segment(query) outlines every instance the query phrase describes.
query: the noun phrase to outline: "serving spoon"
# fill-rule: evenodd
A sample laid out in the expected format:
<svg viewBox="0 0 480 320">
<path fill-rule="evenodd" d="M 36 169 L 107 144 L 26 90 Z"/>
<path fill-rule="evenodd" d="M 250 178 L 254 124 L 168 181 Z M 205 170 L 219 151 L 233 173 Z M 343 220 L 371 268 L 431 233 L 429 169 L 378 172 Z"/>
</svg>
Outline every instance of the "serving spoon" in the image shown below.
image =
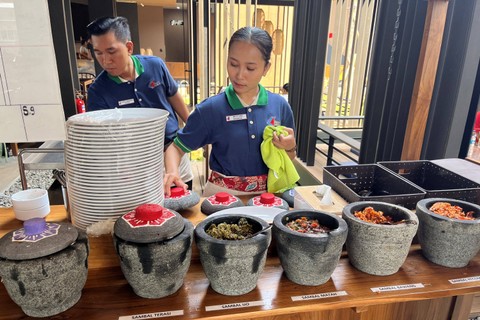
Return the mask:
<svg viewBox="0 0 480 320">
<path fill-rule="evenodd" d="M 247 236 L 245 239 L 251 238 L 270 229 L 272 228 L 272 224 L 269 224 L 269 226 L 260 230 L 261 231 L 256 232 L 251 235 Z"/>
</svg>

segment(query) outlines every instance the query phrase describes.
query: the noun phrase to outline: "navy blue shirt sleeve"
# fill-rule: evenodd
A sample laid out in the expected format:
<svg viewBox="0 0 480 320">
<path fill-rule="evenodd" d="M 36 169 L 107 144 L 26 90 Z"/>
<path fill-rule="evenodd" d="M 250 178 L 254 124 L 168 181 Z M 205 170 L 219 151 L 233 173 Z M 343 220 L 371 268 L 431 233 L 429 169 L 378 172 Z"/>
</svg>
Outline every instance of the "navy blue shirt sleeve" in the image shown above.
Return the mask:
<svg viewBox="0 0 480 320">
<path fill-rule="evenodd" d="M 176 143 L 182 150 L 186 152 L 190 152 L 211 143 L 209 138 L 210 134 L 211 125 L 207 125 L 206 121 L 202 112 L 203 106 L 207 103 L 209 99 L 207 99 L 195 107 L 195 110 L 191 113 L 185 126 L 177 132 L 177 138 Z"/>
</svg>

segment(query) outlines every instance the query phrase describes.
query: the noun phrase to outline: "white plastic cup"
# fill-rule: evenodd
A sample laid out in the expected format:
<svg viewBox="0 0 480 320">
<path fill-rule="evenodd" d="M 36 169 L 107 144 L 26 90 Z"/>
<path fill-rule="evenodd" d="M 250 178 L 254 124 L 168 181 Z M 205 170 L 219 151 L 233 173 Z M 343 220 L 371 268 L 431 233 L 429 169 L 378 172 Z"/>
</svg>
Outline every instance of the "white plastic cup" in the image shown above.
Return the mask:
<svg viewBox="0 0 480 320">
<path fill-rule="evenodd" d="M 48 194 L 47 190 L 43 189 L 28 189 L 26 190 L 20 191 L 16 193 L 11 196 L 11 201 L 14 208 L 22 210 L 26 210 L 39 208 L 49 204 Z"/>
<path fill-rule="evenodd" d="M 50 206 L 48 203 L 47 205 L 34 209 L 23 210 L 17 209 L 14 208 L 15 217 L 19 220 L 24 221 L 34 218 L 43 218 L 47 216 L 50 212 Z"/>
</svg>

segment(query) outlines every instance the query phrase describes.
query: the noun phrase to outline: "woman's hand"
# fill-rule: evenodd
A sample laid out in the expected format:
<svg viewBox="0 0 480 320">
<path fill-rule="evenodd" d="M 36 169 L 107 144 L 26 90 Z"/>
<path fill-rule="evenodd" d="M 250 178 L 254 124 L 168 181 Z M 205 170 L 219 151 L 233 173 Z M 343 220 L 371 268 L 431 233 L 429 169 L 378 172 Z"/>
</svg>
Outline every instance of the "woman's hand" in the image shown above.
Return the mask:
<svg viewBox="0 0 480 320">
<path fill-rule="evenodd" d="M 283 129 L 288 132 L 288 135 L 279 135 L 278 136 L 276 132 L 273 132 L 273 137 L 272 141 L 274 145 L 278 148 L 288 150 L 294 150 L 296 146 L 294 131 L 292 128 L 287 128 L 287 127 Z"/>
<path fill-rule="evenodd" d="M 280 149 L 284 149 L 287 153 L 288 157 L 293 160 L 295 158 L 296 154 L 296 143 L 294 134 L 294 130 L 291 128 L 285 127 L 284 130 L 288 132 L 288 135 L 278 135 L 274 130 L 273 135 L 272 142 L 276 147 Z"/>
</svg>

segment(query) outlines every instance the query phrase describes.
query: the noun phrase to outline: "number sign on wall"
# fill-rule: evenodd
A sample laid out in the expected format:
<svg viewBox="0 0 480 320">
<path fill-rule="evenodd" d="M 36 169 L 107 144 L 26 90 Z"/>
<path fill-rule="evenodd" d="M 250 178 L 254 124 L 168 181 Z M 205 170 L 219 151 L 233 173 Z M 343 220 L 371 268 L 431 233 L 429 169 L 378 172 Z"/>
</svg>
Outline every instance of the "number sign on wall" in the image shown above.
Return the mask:
<svg viewBox="0 0 480 320">
<path fill-rule="evenodd" d="M 47 0 L 0 0 L 0 142 L 38 142 L 52 140 L 65 140 L 65 117 L 62 104 L 54 49 Z"/>
</svg>

